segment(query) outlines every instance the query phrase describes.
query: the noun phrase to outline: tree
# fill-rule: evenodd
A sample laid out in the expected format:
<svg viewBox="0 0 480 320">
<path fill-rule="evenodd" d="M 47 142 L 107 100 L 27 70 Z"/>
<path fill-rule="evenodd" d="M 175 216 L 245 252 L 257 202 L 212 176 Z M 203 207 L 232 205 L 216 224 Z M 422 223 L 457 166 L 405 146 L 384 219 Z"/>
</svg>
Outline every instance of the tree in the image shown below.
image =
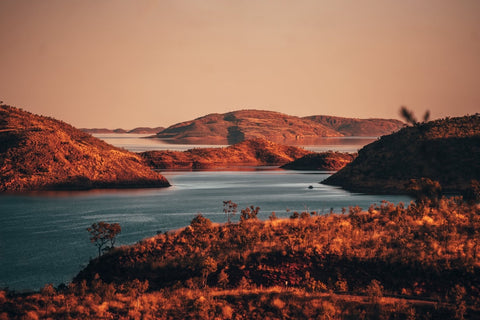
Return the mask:
<svg viewBox="0 0 480 320">
<path fill-rule="evenodd" d="M 98 255 L 100 258 L 102 251 L 109 250 L 113 248 L 116 241 L 116 237 L 121 231 L 121 226 L 117 223 L 110 224 L 102 221 L 97 223 L 93 223 L 91 227 L 87 228 L 87 231 L 91 234 L 90 240 L 98 249 Z M 111 246 L 106 246 L 109 242 Z"/>
<path fill-rule="evenodd" d="M 232 222 L 231 221 L 231 219 L 237 212 L 238 204 L 235 203 L 230 200 L 226 201 L 223 201 L 223 212 L 226 214 L 228 223 Z"/>
<path fill-rule="evenodd" d="M 253 206 L 248 207 L 245 209 L 241 210 L 241 218 L 240 216 L 241 222 L 243 222 L 249 220 L 257 220 L 257 216 L 259 212 L 260 208 L 259 207 L 255 207 L 252 205 Z"/>
<path fill-rule="evenodd" d="M 442 190 L 441 186 L 439 182 L 428 178 L 421 178 L 419 179 L 411 179 L 407 186 L 407 190 L 410 194 L 416 198 L 416 203 L 424 204 L 429 201 L 436 204 L 441 196 Z"/>
<path fill-rule="evenodd" d="M 202 258 L 201 265 L 201 269 L 203 281 L 203 286 L 206 287 L 207 283 L 208 276 L 212 273 L 216 271 L 218 266 L 216 260 L 209 256 Z"/>
<path fill-rule="evenodd" d="M 193 218 L 190 224 L 190 225 L 193 229 L 195 233 L 202 234 L 209 232 L 212 227 L 212 222 L 208 219 L 204 217 L 200 214 L 197 214 L 194 219 Z"/>
<path fill-rule="evenodd" d="M 455 287 L 450 290 L 449 291 L 450 299 L 454 307 L 455 318 L 453 319 L 461 319 L 463 320 L 466 312 L 466 303 L 465 299 L 466 295 L 466 288 L 458 284 Z"/>
<path fill-rule="evenodd" d="M 229 277 L 227 273 L 226 274 L 225 269 L 222 269 L 218 275 L 217 282 L 220 287 L 224 289 L 228 286 L 229 282 Z"/>
<path fill-rule="evenodd" d="M 52 284 L 47 284 L 41 289 L 41 293 L 45 300 L 45 318 L 47 318 L 48 310 L 49 306 L 52 304 L 56 291 Z"/>
<path fill-rule="evenodd" d="M 367 287 L 366 290 L 368 301 L 375 304 L 379 303 L 381 299 L 383 296 L 383 292 L 384 288 L 383 287 L 379 281 L 375 279 L 373 279 Z"/>
</svg>

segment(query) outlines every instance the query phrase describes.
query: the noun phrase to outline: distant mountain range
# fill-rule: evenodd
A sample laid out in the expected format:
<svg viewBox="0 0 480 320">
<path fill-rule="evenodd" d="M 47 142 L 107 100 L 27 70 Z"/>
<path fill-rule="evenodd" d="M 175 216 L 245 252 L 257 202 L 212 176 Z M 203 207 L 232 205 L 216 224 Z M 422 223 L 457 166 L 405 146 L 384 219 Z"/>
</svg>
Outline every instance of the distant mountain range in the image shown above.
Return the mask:
<svg viewBox="0 0 480 320">
<path fill-rule="evenodd" d="M 303 117 L 292 116 L 277 112 L 258 110 L 240 110 L 222 114 L 213 113 L 196 119 L 175 124 L 167 128 L 159 127 L 155 128 L 141 127 L 130 130 L 97 128 L 90 129 L 86 128 L 80 130 L 90 133 L 130 133 L 155 134 L 157 138 L 175 143 L 198 144 L 234 144 L 246 140 L 260 138 L 279 143 L 294 144 L 315 144 L 325 137 L 360 136 L 376 137 L 394 132 L 405 126 L 403 122 L 393 119 L 382 119 L 378 118 L 366 119 L 346 118 L 322 115 Z"/>
<path fill-rule="evenodd" d="M 161 175 L 145 165 L 142 158 L 138 155 L 112 146 L 61 121 L 46 117 L 35 115 L 7 105 L 0 105 L 0 192 L 13 192 L 37 190 L 72 190 L 96 188 L 164 187 L 169 185 L 168 181 Z"/>
<path fill-rule="evenodd" d="M 158 133 L 155 137 L 177 143 L 187 143 L 234 144 L 248 139 L 263 138 L 277 143 L 296 144 L 315 144 L 319 139 L 327 137 L 357 136 L 377 136 L 391 133 L 405 126 L 401 121 L 390 119 L 357 119 L 323 116 L 299 117 L 283 114 L 278 112 L 257 110 L 241 110 L 222 114 L 211 114 L 192 120 L 173 125 Z"/>
<path fill-rule="evenodd" d="M 318 115 L 316 116 L 310 116 L 303 118 L 317 122 L 337 131 L 346 136 L 364 136 L 377 137 L 397 131 L 405 126 L 403 122 L 393 119 L 384 119 L 378 118 L 362 119 L 338 117 L 322 115 Z"/>
<path fill-rule="evenodd" d="M 340 186 L 348 190 L 356 192 L 381 193 L 407 193 L 407 186 L 411 179 L 428 178 L 439 182 L 445 192 L 462 192 L 469 188 L 472 179 L 480 180 L 480 114 L 476 115 L 442 119 L 404 128 L 393 134 L 384 136 L 380 139 L 362 148 L 358 153 L 358 157 L 344 168 L 328 178 L 322 183 Z"/>
<path fill-rule="evenodd" d="M 84 132 L 95 134 L 103 134 L 118 133 L 122 134 L 126 133 L 143 134 L 156 134 L 161 131 L 165 129 L 164 127 L 157 127 L 153 128 L 149 127 L 139 127 L 129 130 L 122 129 L 120 128 L 116 129 L 98 128 L 81 128 L 80 130 Z"/>
</svg>

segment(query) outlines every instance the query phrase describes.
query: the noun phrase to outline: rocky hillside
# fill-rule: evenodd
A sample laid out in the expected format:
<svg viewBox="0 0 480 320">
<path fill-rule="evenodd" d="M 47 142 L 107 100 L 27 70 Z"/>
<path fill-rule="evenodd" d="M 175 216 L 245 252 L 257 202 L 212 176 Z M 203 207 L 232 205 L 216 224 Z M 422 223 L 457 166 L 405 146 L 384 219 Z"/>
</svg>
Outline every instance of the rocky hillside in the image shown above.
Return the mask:
<svg viewBox="0 0 480 320">
<path fill-rule="evenodd" d="M 318 170 L 333 171 L 337 171 L 345 167 L 346 165 L 354 160 L 357 155 L 352 153 L 330 152 L 324 152 L 320 153 L 308 154 L 301 158 L 295 160 L 280 167 L 284 169 L 297 170 Z"/>
<path fill-rule="evenodd" d="M 162 187 L 169 186 L 168 181 L 161 175 L 155 172 L 145 165 L 141 157 L 135 154 L 112 146 L 63 122 L 51 118 L 35 115 L 7 105 L 0 105 L 0 192 L 14 192 L 36 190 L 51 190 L 74 189 L 132 187 Z"/>
<path fill-rule="evenodd" d="M 467 189 L 472 179 L 480 180 L 480 114 L 477 115 L 442 119 L 405 128 L 396 133 L 386 136 L 366 146 L 360 150 L 356 159 L 344 168 L 324 181 L 325 184 L 341 186 L 351 191 L 381 193 L 406 193 L 409 179 L 418 179 L 423 177 L 439 181 L 444 191 L 449 192 L 458 192 Z"/>
<path fill-rule="evenodd" d="M 194 120 L 173 125 L 157 134 L 158 138 L 170 140 L 179 143 L 199 143 L 222 144 L 234 144 L 248 139 L 261 138 L 279 143 L 298 144 L 314 143 L 317 138 L 324 137 L 334 137 L 343 135 L 336 131 L 323 125 L 310 120 L 271 111 L 249 110 L 241 110 L 222 114 L 210 114 Z"/>
<path fill-rule="evenodd" d="M 281 165 L 292 161 L 303 156 L 312 153 L 304 149 L 295 147 L 282 145 L 258 138 L 244 141 L 240 143 L 224 148 L 201 148 L 191 149 L 183 152 L 177 151 L 150 151 L 141 153 L 147 164 L 156 169 L 207 169 L 227 167 L 247 165 Z"/>
<path fill-rule="evenodd" d="M 376 118 L 366 119 L 362 119 L 338 117 L 322 115 L 313 116 L 305 117 L 305 119 L 311 120 L 337 131 L 345 136 L 368 136 L 375 137 L 393 133 L 393 132 L 397 131 L 405 126 L 403 122 L 393 119 L 380 119 Z"/>
</svg>

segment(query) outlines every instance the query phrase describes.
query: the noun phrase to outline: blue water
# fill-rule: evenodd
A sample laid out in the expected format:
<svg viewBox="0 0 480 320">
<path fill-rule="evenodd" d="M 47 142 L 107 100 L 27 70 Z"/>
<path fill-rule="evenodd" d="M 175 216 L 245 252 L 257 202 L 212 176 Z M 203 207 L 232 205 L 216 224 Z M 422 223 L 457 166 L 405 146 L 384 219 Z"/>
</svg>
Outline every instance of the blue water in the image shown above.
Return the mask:
<svg viewBox="0 0 480 320">
<path fill-rule="evenodd" d="M 97 221 L 118 222 L 123 227 L 118 239 L 118 245 L 135 243 L 143 238 L 153 236 L 159 231 L 163 232 L 188 225 L 195 215 L 200 213 L 215 222 L 226 222 L 222 206 L 224 200 L 233 200 L 242 208 L 252 205 L 261 207 L 259 217 L 266 220 L 273 210 L 279 217 L 291 215 L 286 210 L 312 210 L 328 213 L 332 207 L 338 213 L 342 207 L 357 205 L 366 208 L 373 203 L 379 204 L 383 199 L 396 203 L 411 201 L 407 196 L 394 196 L 353 194 L 334 187 L 322 185 L 317 183 L 327 177 L 328 173 L 264 170 L 260 171 L 184 172 L 173 172 L 164 174 L 174 186 L 169 188 L 112 191 L 68 192 L 52 192 L 17 196 L 7 195 L 0 196 L 0 286 L 18 290 L 40 288 L 46 283 L 67 283 L 96 253 L 96 249 L 89 241 L 86 227 Z"/>
<path fill-rule="evenodd" d="M 38 289 L 49 283 L 56 285 L 69 282 L 98 252 L 89 241 L 89 235 L 86 230 L 92 223 L 100 221 L 121 223 L 122 231 L 117 240 L 117 245 L 131 244 L 161 232 L 187 226 L 198 212 L 215 222 L 225 222 L 226 218 L 222 210 L 223 201 L 230 200 L 239 204 L 239 209 L 252 205 L 261 207 L 259 218 L 266 220 L 273 210 L 280 218 L 292 215 L 286 211 L 316 211 L 327 213 L 332 207 L 337 213 L 344 207 L 358 205 L 365 209 L 374 202 L 378 204 L 384 199 L 395 203 L 411 201 L 407 196 L 396 196 L 352 194 L 338 188 L 318 184 L 332 173 L 325 172 L 300 172 L 280 170 L 273 168 L 242 168 L 249 171 L 163 172 L 173 186 L 169 188 L 126 190 L 98 190 L 82 192 L 47 192 L 22 195 L 0 195 L 0 286 L 18 290 Z M 143 140 L 134 142 L 117 138 L 120 144 L 129 144 L 141 149 Z"/>
</svg>

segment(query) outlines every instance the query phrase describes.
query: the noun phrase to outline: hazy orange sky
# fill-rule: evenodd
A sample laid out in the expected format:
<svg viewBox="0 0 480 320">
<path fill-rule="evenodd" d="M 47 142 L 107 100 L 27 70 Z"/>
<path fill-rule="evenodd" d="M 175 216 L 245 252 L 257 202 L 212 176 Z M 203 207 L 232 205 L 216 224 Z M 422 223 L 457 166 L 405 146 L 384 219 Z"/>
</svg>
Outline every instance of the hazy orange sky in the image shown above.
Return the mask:
<svg viewBox="0 0 480 320">
<path fill-rule="evenodd" d="M 132 1 L 120 0 L 0 0 L 0 100 L 38 114 L 52 116 L 80 127 L 132 128 L 138 126 L 166 126 L 210 113 L 249 108 L 272 110 L 299 116 L 322 114 L 353 117 L 375 117 L 398 118 L 398 108 L 403 104 L 420 114 L 430 108 L 433 118 L 480 112 L 480 0 L 331 0 L 143 0 Z"/>
</svg>

